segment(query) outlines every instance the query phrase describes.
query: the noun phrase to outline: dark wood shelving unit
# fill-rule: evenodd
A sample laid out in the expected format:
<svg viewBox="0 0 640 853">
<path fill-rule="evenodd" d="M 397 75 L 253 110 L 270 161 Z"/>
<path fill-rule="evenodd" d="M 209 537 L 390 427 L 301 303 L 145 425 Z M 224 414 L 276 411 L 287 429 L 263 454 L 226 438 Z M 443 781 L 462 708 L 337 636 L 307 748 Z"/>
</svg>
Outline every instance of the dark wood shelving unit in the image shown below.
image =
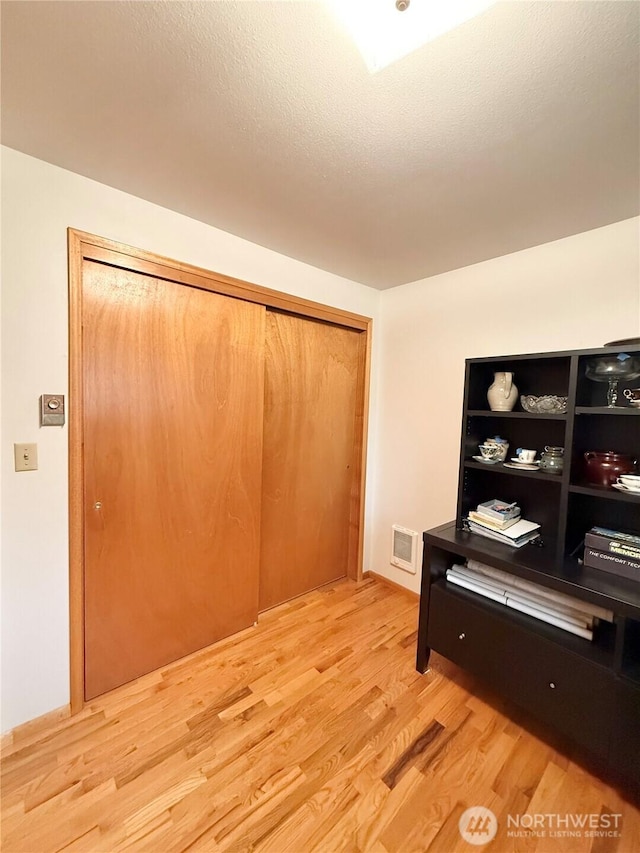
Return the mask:
<svg viewBox="0 0 640 853">
<path fill-rule="evenodd" d="M 425 532 L 417 666 L 424 673 L 431 648 L 472 672 L 592 754 L 635 795 L 640 797 L 640 582 L 581 565 L 582 548 L 586 532 L 594 525 L 640 533 L 640 496 L 585 482 L 584 456 L 589 450 L 614 449 L 640 457 L 640 410 L 629 406 L 606 407 L 606 383 L 592 382 L 585 375 L 586 359 L 623 352 L 640 357 L 640 346 L 466 360 L 466 370 L 456 520 Z M 603 608 L 612 613 L 612 621 L 599 620 L 590 641 L 451 583 L 446 577 L 447 569 L 473 559 L 498 570 Z M 465 526 L 466 514 L 480 502 L 494 498 L 518 502 L 525 518 L 541 523 L 542 541 L 516 549 L 471 532 Z M 494 432 L 509 440 L 511 457 L 518 446 L 542 450 L 546 444 L 565 447 L 564 469 L 561 475 L 521 470 L 474 461 L 478 445 Z M 568 397 L 567 414 L 557 415 L 490 411 L 485 396 L 495 371 L 512 371 L 520 394 L 554 394 Z M 640 380 L 619 384 L 619 400 L 625 387 L 640 386 Z"/>
<path fill-rule="evenodd" d="M 574 411 L 576 415 L 594 415 L 617 416 L 623 416 L 640 417 L 640 409 L 629 406 L 625 407 L 621 406 L 612 407 L 600 406 L 593 406 L 589 407 L 583 406 L 577 406 Z"/>
<path fill-rule="evenodd" d="M 626 616 L 634 616 L 640 614 L 640 584 L 630 579 L 584 566 L 576 559 L 568 557 L 557 563 L 553 563 L 553 556 L 556 552 L 556 541 L 543 536 L 543 546 L 537 546 L 530 544 L 515 550 L 496 541 L 483 538 L 456 526 L 454 521 L 424 533 L 425 541 L 433 542 L 437 539 L 438 547 L 447 552 L 449 558 L 442 574 L 455 562 L 463 562 L 467 559 L 477 560 L 562 593 L 577 597 Z"/>
<path fill-rule="evenodd" d="M 511 412 L 507 412 L 480 410 L 467 410 L 467 416 L 481 417 L 517 419 L 546 420 L 552 420 L 559 421 L 566 420 L 566 414 L 536 414 L 523 411 Z"/>
<path fill-rule="evenodd" d="M 446 581 L 438 581 L 440 588 L 445 589 L 447 594 L 479 609 L 481 613 L 488 613 L 493 618 L 501 619 L 507 628 L 512 624 L 534 636 L 539 636 L 558 646 L 592 662 L 608 671 L 613 665 L 614 653 L 614 633 L 605 622 L 604 636 L 598 644 L 593 644 L 547 623 L 541 622 L 528 615 L 501 605 L 488 599 L 481 599 L 474 593 L 447 583 Z"/>
<path fill-rule="evenodd" d="M 588 496 L 610 500 L 637 503 L 640 507 L 640 496 L 626 493 L 622 491 L 617 491 L 603 487 L 588 485 L 588 486 L 576 484 L 569 485 L 569 491 L 576 494 L 583 494 Z"/>
<path fill-rule="evenodd" d="M 508 468 L 502 463 L 491 465 L 484 463 L 471 460 L 465 460 L 464 467 L 482 470 L 486 470 L 493 473 L 504 474 L 509 476 L 522 477 L 528 477 L 555 483 L 561 482 L 561 477 L 553 474 L 547 474 L 541 471 L 518 470 L 514 468 Z"/>
</svg>

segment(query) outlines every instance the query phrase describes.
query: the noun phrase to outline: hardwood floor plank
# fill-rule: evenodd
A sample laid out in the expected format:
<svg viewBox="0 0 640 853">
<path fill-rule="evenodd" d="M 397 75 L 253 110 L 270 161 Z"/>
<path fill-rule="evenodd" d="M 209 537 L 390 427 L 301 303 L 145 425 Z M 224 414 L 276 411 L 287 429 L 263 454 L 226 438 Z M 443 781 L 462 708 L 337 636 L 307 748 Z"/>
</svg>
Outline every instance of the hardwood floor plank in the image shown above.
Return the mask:
<svg viewBox="0 0 640 853">
<path fill-rule="evenodd" d="M 511 751 L 505 759 L 493 784 L 493 788 L 502 798 L 507 798 L 514 789 L 518 789 L 530 799 L 538 781 L 541 777 L 553 751 L 535 738 L 519 733 Z"/>
<path fill-rule="evenodd" d="M 68 843 L 65 843 L 59 850 L 64 849 L 65 853 L 85 853 L 85 851 L 94 850 L 98 848 L 100 837 L 100 830 L 98 826 L 94 826 L 77 838 Z"/>
<path fill-rule="evenodd" d="M 206 782 L 206 777 L 201 773 L 196 773 L 183 780 L 146 804 L 140 809 L 123 821 L 127 837 L 134 835 L 142 829 L 155 821 L 166 812 L 176 803 Z"/>
<path fill-rule="evenodd" d="M 394 788 L 408 767 L 415 763 L 416 759 L 420 759 L 423 755 L 425 751 L 441 734 L 444 730 L 444 726 L 434 719 L 428 726 L 410 745 L 385 775 L 382 780 L 390 789 Z"/>
<path fill-rule="evenodd" d="M 250 853 L 453 853 L 470 849 L 459 833 L 458 822 L 465 808 L 478 804 L 495 810 L 499 832 L 491 848 L 508 853 L 640 853 L 640 814 L 620 790 L 576 763 L 572 748 L 561 749 L 552 733 L 546 743 L 539 725 L 530 727 L 523 715 L 437 654 L 425 676 L 415 672 L 416 603 L 402 593 L 369 579 L 361 583 L 341 581 L 262 613 L 258 625 L 94 701 L 72 719 L 55 713 L 47 725 L 36 722 L 2 739 L 2 853 L 183 853 L 187 851 Z M 507 833 L 508 816 L 554 812 L 620 813 L 621 836 L 581 838 L 570 847 L 560 838 L 510 837 Z"/>
</svg>

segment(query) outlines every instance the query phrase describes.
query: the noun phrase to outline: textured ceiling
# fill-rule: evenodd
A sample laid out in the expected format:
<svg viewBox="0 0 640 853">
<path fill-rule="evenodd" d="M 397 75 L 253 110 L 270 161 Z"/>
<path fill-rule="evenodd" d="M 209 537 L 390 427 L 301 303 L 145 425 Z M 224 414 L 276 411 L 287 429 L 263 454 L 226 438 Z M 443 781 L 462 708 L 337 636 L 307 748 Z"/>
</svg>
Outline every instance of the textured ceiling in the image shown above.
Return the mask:
<svg viewBox="0 0 640 853">
<path fill-rule="evenodd" d="M 506 1 L 373 76 L 323 2 L 64 2 L 6 2 L 2 2 L 2 143 L 200 220 L 300 260 L 378 288 L 391 287 L 633 216 L 639 212 L 640 2 Z"/>
</svg>

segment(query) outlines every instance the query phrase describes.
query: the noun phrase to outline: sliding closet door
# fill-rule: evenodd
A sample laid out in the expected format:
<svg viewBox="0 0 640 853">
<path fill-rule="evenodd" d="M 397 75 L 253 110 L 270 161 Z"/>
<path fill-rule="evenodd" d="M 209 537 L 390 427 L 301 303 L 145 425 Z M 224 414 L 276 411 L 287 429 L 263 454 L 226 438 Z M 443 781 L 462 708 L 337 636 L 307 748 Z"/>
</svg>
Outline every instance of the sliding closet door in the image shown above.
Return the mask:
<svg viewBox="0 0 640 853">
<path fill-rule="evenodd" d="M 85 698 L 89 699 L 252 624 L 257 619 L 260 521 L 265 307 L 91 261 L 83 261 L 83 295 L 85 616 Z"/>
<path fill-rule="evenodd" d="M 268 310 L 265 361 L 265 403 L 260 582 L 260 611 L 347 574 L 352 490 L 360 452 L 355 436 L 359 369 L 363 355 L 361 333 L 347 328 Z"/>
</svg>

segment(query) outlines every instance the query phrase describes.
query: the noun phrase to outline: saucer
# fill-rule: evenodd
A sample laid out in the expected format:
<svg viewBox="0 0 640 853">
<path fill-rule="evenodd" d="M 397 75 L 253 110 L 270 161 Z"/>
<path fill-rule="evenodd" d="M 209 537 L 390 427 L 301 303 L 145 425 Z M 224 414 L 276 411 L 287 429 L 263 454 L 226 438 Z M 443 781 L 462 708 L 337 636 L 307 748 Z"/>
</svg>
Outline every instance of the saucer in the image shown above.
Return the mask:
<svg viewBox="0 0 640 853">
<path fill-rule="evenodd" d="M 539 471 L 540 469 L 536 463 L 508 463 L 504 462 L 504 467 L 513 469 L 518 470 L 535 471 Z"/>
<path fill-rule="evenodd" d="M 511 457 L 511 462 L 515 464 L 522 465 L 536 465 L 536 466 L 540 464 L 540 460 L 534 460 L 531 462 L 525 462 L 516 457 L 512 458 Z"/>
<path fill-rule="evenodd" d="M 622 484 L 615 483 L 611 485 L 614 488 L 621 491 L 640 496 L 640 488 L 631 488 L 626 486 Z"/>
<path fill-rule="evenodd" d="M 487 459 L 481 456 L 473 456 L 472 459 L 479 462 L 486 464 L 498 464 L 499 460 Z"/>
</svg>

